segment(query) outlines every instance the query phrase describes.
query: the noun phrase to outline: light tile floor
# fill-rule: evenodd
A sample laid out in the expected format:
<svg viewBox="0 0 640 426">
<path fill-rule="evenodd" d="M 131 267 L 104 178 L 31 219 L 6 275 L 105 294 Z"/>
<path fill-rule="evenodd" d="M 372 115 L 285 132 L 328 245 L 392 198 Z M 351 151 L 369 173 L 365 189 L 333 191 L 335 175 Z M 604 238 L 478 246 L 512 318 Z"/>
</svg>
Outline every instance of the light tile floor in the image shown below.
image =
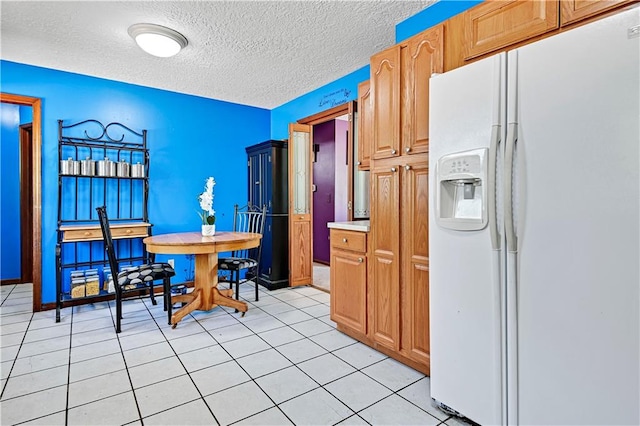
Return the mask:
<svg viewBox="0 0 640 426">
<path fill-rule="evenodd" d="M 183 319 L 175 330 L 168 326 L 161 302 L 153 307 L 148 298 L 127 300 L 124 304 L 123 332 L 117 335 L 113 325 L 114 303 L 104 302 L 63 309 L 61 323 L 55 323 L 55 311 L 32 313 L 32 284 L 0 286 L 1 375 L 0 424 L 86 425 L 97 424 L 173 425 L 220 424 L 276 425 L 291 424 L 329 425 L 338 424 L 458 425 L 463 423 L 431 405 L 429 378 L 338 332 L 329 317 L 329 294 L 307 286 L 270 291 L 261 289 L 259 302 L 253 301 L 253 284 L 242 286 L 241 293 L 251 305 L 244 318 L 229 309 L 218 307 L 209 312 L 196 312 Z"/>
</svg>

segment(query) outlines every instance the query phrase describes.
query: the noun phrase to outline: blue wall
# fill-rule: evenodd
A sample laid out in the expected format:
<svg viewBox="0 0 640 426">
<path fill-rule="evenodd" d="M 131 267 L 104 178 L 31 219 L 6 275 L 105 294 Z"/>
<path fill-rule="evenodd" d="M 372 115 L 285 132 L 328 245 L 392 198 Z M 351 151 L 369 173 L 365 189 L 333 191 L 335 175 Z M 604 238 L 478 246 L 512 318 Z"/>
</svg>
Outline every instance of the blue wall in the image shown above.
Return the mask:
<svg viewBox="0 0 640 426">
<path fill-rule="evenodd" d="M 272 139 L 284 139 L 288 138 L 288 124 L 314 114 L 331 108 L 344 103 L 357 99 L 357 85 L 361 82 L 369 79 L 369 65 L 366 66 L 351 73 L 333 82 L 284 104 L 276 108 L 271 111 L 271 135 Z"/>
<path fill-rule="evenodd" d="M 150 184 L 149 215 L 154 234 L 199 230 L 200 220 L 196 213 L 199 208 L 196 196 L 202 192 L 205 179 L 213 175 L 216 180 L 214 207 L 217 212 L 217 229 L 231 229 L 233 205 L 246 203 L 247 181 L 245 147 L 270 138 L 270 114 L 268 110 L 160 90 L 0 60 L 2 92 L 41 98 L 43 127 L 42 168 L 42 215 L 43 303 L 55 301 L 55 246 L 56 242 L 58 153 L 57 148 L 57 120 L 62 119 L 66 123 L 95 119 L 104 123 L 119 122 L 135 130 L 147 129 L 150 154 Z M 184 256 L 170 256 L 176 259 L 177 281 L 184 279 L 184 269 L 190 266 Z M 159 261 L 169 256 L 158 256 Z"/>
<path fill-rule="evenodd" d="M 19 177 L 20 153 L 19 139 L 20 107 L 12 104 L 0 104 L 1 125 L 0 142 L 0 179 L 1 183 L 0 214 L 0 280 L 15 279 L 21 277 L 20 240 L 20 184 Z"/>
</svg>

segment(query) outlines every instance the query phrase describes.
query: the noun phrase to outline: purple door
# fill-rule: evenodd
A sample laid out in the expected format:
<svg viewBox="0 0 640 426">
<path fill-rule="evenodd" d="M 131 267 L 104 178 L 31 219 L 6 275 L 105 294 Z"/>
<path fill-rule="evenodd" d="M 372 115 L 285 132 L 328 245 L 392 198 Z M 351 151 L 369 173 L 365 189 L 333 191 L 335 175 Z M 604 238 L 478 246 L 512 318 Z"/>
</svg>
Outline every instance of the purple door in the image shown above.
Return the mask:
<svg viewBox="0 0 640 426">
<path fill-rule="evenodd" d="M 315 160 L 313 164 L 313 183 L 317 186 L 313 195 L 313 261 L 329 264 L 330 260 L 330 251 L 328 222 L 333 222 L 335 217 L 335 120 L 313 126 L 313 144 Z"/>
</svg>

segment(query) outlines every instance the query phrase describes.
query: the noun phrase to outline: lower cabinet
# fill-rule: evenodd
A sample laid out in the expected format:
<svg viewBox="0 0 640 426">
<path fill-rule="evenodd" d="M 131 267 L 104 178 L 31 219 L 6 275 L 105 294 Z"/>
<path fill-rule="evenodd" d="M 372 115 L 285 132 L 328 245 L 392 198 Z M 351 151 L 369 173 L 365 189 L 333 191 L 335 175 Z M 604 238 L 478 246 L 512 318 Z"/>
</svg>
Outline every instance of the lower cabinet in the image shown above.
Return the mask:
<svg viewBox="0 0 640 426">
<path fill-rule="evenodd" d="M 366 234 L 361 232 L 331 229 L 330 233 L 331 247 L 330 261 L 331 297 L 331 319 L 335 322 L 350 328 L 359 333 L 367 334 L 367 269 Z M 350 241 L 355 239 L 364 241 L 363 246 L 344 248 Z"/>
<path fill-rule="evenodd" d="M 428 286 L 428 263 L 415 253 L 425 251 L 426 245 L 413 239 L 419 249 L 415 252 L 411 263 L 414 270 L 412 282 L 403 283 L 400 288 L 391 286 L 391 282 L 382 279 L 374 280 L 374 258 L 371 249 L 370 233 L 332 229 L 330 233 L 331 247 L 331 319 L 336 322 L 338 330 L 425 374 L 430 374 L 429 349 Z M 423 233 L 416 229 L 422 239 Z M 424 224 L 420 222 L 416 228 Z"/>
</svg>

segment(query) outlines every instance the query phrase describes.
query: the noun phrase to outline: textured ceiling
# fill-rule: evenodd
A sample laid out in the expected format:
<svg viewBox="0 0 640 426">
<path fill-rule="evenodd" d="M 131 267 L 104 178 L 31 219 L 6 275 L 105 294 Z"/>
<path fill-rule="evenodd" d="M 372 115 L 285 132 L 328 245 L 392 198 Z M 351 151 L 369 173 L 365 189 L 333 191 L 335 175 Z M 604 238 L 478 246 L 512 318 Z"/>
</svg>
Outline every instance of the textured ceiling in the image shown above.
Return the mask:
<svg viewBox="0 0 640 426">
<path fill-rule="evenodd" d="M 2 59 L 227 101 L 271 109 L 347 74 L 367 64 L 371 55 L 395 43 L 395 25 L 430 5 L 435 0 L 367 1 L 235 1 L 1 1 L 0 6 L 0 55 Z M 127 33 L 128 26 L 137 23 L 154 23 L 175 29 L 189 39 L 189 45 L 173 58 L 156 58 L 141 51 Z"/>
</svg>

